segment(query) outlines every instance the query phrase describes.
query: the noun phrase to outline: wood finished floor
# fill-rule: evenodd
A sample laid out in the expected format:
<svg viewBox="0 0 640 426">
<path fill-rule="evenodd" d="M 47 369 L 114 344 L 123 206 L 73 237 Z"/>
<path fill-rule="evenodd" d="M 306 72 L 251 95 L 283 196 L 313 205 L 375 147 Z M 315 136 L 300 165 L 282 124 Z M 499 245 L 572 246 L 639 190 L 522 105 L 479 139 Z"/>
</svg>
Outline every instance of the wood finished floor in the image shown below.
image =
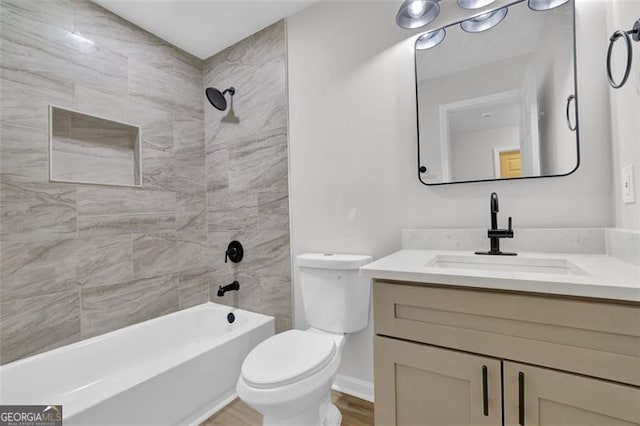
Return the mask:
<svg viewBox="0 0 640 426">
<path fill-rule="evenodd" d="M 369 426 L 374 424 L 374 404 L 336 391 L 332 391 L 332 401 L 338 408 L 342 414 L 342 426 Z M 262 416 L 256 411 L 240 400 L 236 399 L 220 411 L 205 421 L 201 426 L 253 426 L 262 424 Z"/>
</svg>

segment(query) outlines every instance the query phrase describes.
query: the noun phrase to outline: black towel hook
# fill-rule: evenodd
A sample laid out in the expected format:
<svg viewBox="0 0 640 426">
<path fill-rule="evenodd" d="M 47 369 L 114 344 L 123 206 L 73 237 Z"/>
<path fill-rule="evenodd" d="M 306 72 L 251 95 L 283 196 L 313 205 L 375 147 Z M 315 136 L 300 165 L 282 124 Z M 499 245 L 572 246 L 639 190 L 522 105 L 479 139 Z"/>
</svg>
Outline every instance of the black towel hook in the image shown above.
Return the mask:
<svg viewBox="0 0 640 426">
<path fill-rule="evenodd" d="M 633 57 L 631 41 L 640 41 L 640 18 L 635 21 L 632 29 L 627 31 L 617 30 L 611 36 L 609 40 L 609 45 L 607 55 L 607 74 L 609 83 L 613 88 L 618 89 L 624 86 L 628 79 L 631 70 Z M 615 82 L 612 75 L 612 66 L 611 62 L 613 49 L 615 42 L 620 39 L 624 39 L 627 56 L 625 70 L 622 80 L 618 83 Z"/>
</svg>

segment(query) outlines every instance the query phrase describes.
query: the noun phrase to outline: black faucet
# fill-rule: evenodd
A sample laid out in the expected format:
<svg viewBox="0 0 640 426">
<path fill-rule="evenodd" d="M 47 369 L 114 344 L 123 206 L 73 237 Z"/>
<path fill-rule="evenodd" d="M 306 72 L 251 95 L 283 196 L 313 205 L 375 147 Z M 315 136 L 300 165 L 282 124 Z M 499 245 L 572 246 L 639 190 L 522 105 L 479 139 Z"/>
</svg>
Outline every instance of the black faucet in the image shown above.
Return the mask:
<svg viewBox="0 0 640 426">
<path fill-rule="evenodd" d="M 490 250 L 487 252 L 474 252 L 478 255 L 503 255 L 514 256 L 518 254 L 511 252 L 502 252 L 500 249 L 500 238 L 513 238 L 514 234 L 512 226 L 512 217 L 508 217 L 508 229 L 498 229 L 498 220 L 497 215 L 499 211 L 498 197 L 497 193 L 493 192 L 490 199 L 491 223 L 491 227 L 488 231 L 488 237 L 490 240 Z"/>
<path fill-rule="evenodd" d="M 223 286 L 219 286 L 218 293 L 217 291 L 217 296 L 220 297 L 224 296 L 225 293 L 229 291 L 238 291 L 239 289 L 239 282 L 237 281 L 233 281 L 233 282 L 227 285 Z"/>
</svg>

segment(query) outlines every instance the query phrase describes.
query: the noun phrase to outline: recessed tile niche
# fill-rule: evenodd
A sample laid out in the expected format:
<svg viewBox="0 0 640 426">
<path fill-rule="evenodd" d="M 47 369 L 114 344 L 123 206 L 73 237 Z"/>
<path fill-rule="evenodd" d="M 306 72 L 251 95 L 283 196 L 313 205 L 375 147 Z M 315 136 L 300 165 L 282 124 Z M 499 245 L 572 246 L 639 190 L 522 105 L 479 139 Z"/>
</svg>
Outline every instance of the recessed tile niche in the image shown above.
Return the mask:
<svg viewBox="0 0 640 426">
<path fill-rule="evenodd" d="M 50 127 L 50 181 L 137 187 L 141 187 L 141 148 L 140 137 L 141 131 L 139 126 L 114 121 L 50 105 L 49 113 Z"/>
</svg>

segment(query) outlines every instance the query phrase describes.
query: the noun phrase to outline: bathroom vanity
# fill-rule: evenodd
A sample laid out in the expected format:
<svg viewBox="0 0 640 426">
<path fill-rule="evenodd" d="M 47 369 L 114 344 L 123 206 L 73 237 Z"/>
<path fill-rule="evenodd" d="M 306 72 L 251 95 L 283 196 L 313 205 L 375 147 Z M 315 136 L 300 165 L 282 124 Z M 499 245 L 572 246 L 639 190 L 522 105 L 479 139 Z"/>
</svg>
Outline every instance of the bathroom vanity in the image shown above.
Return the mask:
<svg viewBox="0 0 640 426">
<path fill-rule="evenodd" d="M 640 424 L 640 275 L 636 266 L 605 255 L 584 255 L 520 254 L 514 258 L 474 256 L 468 252 L 419 250 L 402 250 L 362 268 L 361 273 L 373 279 L 375 337 L 374 349 L 376 425 L 502 424 L 509 425 L 607 424 L 621 425 Z"/>
</svg>

